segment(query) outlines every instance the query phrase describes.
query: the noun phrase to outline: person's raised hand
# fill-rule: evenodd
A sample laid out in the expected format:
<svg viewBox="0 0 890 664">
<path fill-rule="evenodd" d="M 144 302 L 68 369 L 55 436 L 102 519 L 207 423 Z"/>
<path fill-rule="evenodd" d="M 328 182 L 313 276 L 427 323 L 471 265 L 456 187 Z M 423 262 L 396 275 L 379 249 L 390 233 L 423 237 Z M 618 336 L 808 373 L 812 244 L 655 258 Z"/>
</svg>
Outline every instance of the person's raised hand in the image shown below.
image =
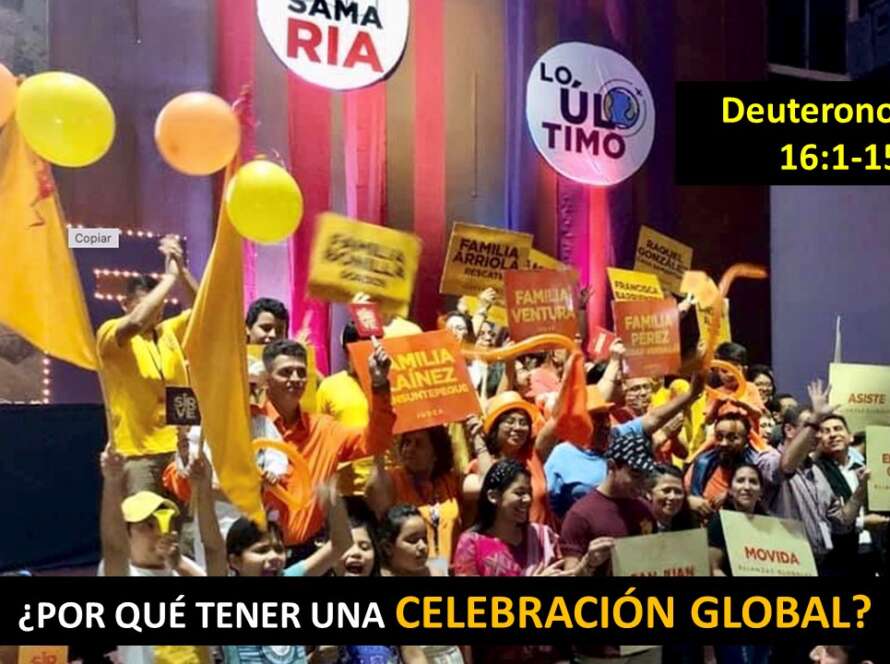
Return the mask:
<svg viewBox="0 0 890 664">
<path fill-rule="evenodd" d="M 181 552 L 178 539 L 178 533 L 175 531 L 163 535 L 158 539 L 156 547 L 157 552 L 165 561 L 169 568 L 174 569 L 178 566 L 181 558 Z"/>
<path fill-rule="evenodd" d="M 201 489 L 212 490 L 212 470 L 206 456 L 202 454 L 201 456 L 191 459 L 188 465 L 186 473 L 190 482 L 194 486 Z"/>
<path fill-rule="evenodd" d="M 829 404 L 831 385 L 826 385 L 823 389 L 823 383 L 821 379 L 809 383 L 807 390 L 811 402 L 812 412 L 813 416 L 817 423 L 820 423 L 832 415 L 839 408 L 838 404 L 833 405 Z"/>
<path fill-rule="evenodd" d="M 615 543 L 614 537 L 600 537 L 593 540 L 589 543 L 587 551 L 583 557 L 578 567 L 578 573 L 590 573 L 610 559 Z"/>
<path fill-rule="evenodd" d="M 560 559 L 560 560 L 545 566 L 543 562 L 539 563 L 533 567 L 529 575 L 530 576 L 548 577 L 557 576 L 563 576 L 565 571 L 565 559 Z"/>
<path fill-rule="evenodd" d="M 699 496 L 688 495 L 687 501 L 689 508 L 699 519 L 702 523 L 709 521 L 714 514 L 714 509 L 709 500 Z"/>
<path fill-rule="evenodd" d="M 865 515 L 863 523 L 865 528 L 871 530 L 879 529 L 890 524 L 890 517 L 878 514 L 870 513 Z"/>
<path fill-rule="evenodd" d="M 107 481 L 117 481 L 123 479 L 125 472 L 125 457 L 118 452 L 109 441 L 100 456 L 100 467 L 103 478 Z"/>
<path fill-rule="evenodd" d="M 616 338 L 609 347 L 609 352 L 610 360 L 615 361 L 622 361 L 626 354 L 626 349 L 624 343 L 620 338 Z"/>
<path fill-rule="evenodd" d="M 484 290 L 479 294 L 478 298 L 483 305 L 484 305 L 486 309 L 491 308 L 494 304 L 497 298 L 497 291 L 493 288 L 489 287 Z"/>
<path fill-rule="evenodd" d="M 372 302 L 371 296 L 363 292 L 359 292 L 354 295 L 351 301 L 354 304 L 368 304 Z"/>
<path fill-rule="evenodd" d="M 389 376 L 392 360 L 378 339 L 372 337 L 372 343 L 374 347 L 374 351 L 369 357 L 368 364 L 372 382 L 372 388 L 377 389 L 384 389 L 388 384 Z"/>
</svg>

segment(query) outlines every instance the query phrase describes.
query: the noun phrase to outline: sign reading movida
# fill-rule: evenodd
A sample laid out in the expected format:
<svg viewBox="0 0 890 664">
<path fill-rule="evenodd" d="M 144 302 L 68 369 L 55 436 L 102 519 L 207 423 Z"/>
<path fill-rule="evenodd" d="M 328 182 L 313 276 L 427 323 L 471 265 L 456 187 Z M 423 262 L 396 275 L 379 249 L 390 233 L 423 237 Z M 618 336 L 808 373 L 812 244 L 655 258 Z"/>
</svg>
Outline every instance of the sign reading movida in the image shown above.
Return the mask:
<svg viewBox="0 0 890 664">
<path fill-rule="evenodd" d="M 343 90 L 365 87 L 383 79 L 397 66 L 407 43 L 410 11 L 408 0 L 257 0 L 257 12 L 260 24 L 268 42 L 280 60 L 297 75 L 311 83 L 328 88 Z"/>
<path fill-rule="evenodd" d="M 538 150 L 552 167 L 567 178 L 592 185 L 609 185 L 618 183 L 630 176 L 643 164 L 649 153 L 654 137 L 655 113 L 650 90 L 646 82 L 634 65 L 621 55 L 608 49 L 581 42 L 566 42 L 551 48 L 534 64 L 527 85 L 526 115 L 532 138 Z"/>
</svg>

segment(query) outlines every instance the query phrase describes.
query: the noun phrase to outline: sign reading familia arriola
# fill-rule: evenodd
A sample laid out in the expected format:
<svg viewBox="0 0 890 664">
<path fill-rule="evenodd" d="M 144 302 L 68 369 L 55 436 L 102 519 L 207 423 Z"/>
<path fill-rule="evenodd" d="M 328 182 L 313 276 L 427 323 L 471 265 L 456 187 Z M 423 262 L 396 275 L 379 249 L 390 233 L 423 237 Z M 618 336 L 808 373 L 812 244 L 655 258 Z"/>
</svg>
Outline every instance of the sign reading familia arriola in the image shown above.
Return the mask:
<svg viewBox="0 0 890 664">
<path fill-rule="evenodd" d="M 309 82 L 326 88 L 345 90 L 368 86 L 384 78 L 397 66 L 407 43 L 410 11 L 409 0 L 257 0 L 257 12 L 260 24 L 268 42 L 280 60 L 297 75 Z"/>
<path fill-rule="evenodd" d="M 637 171 L 647 158 L 654 138 L 655 112 L 650 90 L 645 80 L 631 62 L 612 50 L 580 42 L 566 42 L 551 48 L 534 64 L 527 85 L 526 115 L 532 138 L 539 152 L 556 171 L 570 179 L 593 185 L 611 185 L 622 181 Z"/>
</svg>

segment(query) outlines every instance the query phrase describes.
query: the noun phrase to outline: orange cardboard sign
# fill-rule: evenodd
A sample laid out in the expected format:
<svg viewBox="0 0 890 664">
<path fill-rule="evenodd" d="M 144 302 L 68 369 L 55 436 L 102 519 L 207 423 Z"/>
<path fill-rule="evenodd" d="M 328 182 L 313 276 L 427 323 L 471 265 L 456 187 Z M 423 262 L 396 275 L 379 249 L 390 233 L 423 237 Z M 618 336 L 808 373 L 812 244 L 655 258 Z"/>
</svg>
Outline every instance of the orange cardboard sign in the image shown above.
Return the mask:
<svg viewBox="0 0 890 664">
<path fill-rule="evenodd" d="M 467 367 L 454 336 L 446 329 L 417 335 L 384 339 L 380 342 L 393 361 L 389 376 L 392 402 L 397 417 L 394 430 L 396 434 L 460 420 L 472 414 L 480 414 L 480 405 L 471 381 Z M 372 385 L 367 361 L 373 350 L 372 342 L 358 342 L 349 345 L 348 349 L 360 383 L 365 392 L 370 395 Z"/>
<path fill-rule="evenodd" d="M 645 300 L 613 302 L 613 316 L 615 321 L 616 333 L 623 341 L 626 348 L 626 359 L 630 377 L 657 377 L 676 372 L 680 366 L 680 349 L 679 316 L 676 302 L 672 298 L 661 300 Z"/>
<path fill-rule="evenodd" d="M 68 661 L 68 646 L 19 646 L 18 664 L 66 664 Z"/>
<path fill-rule="evenodd" d="M 510 333 L 514 340 L 519 341 L 539 334 L 556 333 L 572 339 L 578 330 L 574 292 L 576 280 L 569 271 L 546 270 L 508 270 L 505 274 L 505 290 Z"/>
</svg>

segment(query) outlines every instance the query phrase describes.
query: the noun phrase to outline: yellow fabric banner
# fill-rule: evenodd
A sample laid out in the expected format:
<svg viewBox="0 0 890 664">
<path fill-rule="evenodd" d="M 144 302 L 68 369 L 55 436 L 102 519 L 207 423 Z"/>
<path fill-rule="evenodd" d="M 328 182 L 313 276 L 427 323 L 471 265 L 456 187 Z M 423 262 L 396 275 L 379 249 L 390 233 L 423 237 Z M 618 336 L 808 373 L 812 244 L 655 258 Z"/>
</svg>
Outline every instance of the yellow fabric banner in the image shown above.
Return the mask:
<svg viewBox="0 0 890 664">
<path fill-rule="evenodd" d="M 614 301 L 625 301 L 651 299 L 664 299 L 664 295 L 658 279 L 655 275 L 648 273 L 609 267 L 607 272 L 612 290 Z"/>
<path fill-rule="evenodd" d="M 533 235 L 507 231 L 488 227 L 454 222 L 440 285 L 440 293 L 455 295 L 477 295 L 487 288 L 493 288 L 498 293 L 498 304 L 503 304 L 504 290 L 504 271 L 514 269 L 521 269 L 526 267 L 533 240 Z"/>
<path fill-rule="evenodd" d="M 684 274 L 691 268 L 693 252 L 692 248 L 672 238 L 646 226 L 641 226 L 635 254 L 634 270 L 655 274 L 659 279 L 664 289 L 677 294 L 681 293 L 681 285 Z"/>
<path fill-rule="evenodd" d="M 699 330 L 700 343 L 707 339 L 712 317 L 712 308 L 705 308 L 697 303 L 695 307 L 696 316 Z M 725 298 L 718 336 L 717 344 L 732 341 L 730 321 L 730 300 Z"/>
<path fill-rule="evenodd" d="M 212 452 L 213 464 L 219 478 L 222 491 L 241 512 L 265 528 L 266 520 L 261 498 L 261 480 L 256 464 L 251 438 L 246 344 L 244 328 L 242 240 L 229 220 L 224 203 L 220 207 L 215 242 L 196 299 L 182 346 L 189 365 L 191 383 L 199 402 L 204 433 Z M 226 171 L 226 184 L 235 171 L 238 164 L 232 163 Z"/>
<path fill-rule="evenodd" d="M 421 241 L 417 236 L 388 228 L 363 222 L 330 212 L 318 216 L 310 259 L 309 290 L 312 297 L 337 302 L 349 302 L 356 293 L 366 293 L 388 313 L 405 314 L 411 301 L 421 250 Z"/>
<path fill-rule="evenodd" d="M 50 167 L 37 158 L 26 144 L 15 122 L 12 118 L 0 136 L 0 214 L 3 220 L 0 235 L 0 253 L 3 257 L 3 276 L 0 280 L 0 321 L 46 353 L 85 369 L 94 370 L 98 368 L 95 339 L 89 319 L 76 264 L 67 243 L 66 230 L 61 210 L 56 197 Z"/>
</svg>

